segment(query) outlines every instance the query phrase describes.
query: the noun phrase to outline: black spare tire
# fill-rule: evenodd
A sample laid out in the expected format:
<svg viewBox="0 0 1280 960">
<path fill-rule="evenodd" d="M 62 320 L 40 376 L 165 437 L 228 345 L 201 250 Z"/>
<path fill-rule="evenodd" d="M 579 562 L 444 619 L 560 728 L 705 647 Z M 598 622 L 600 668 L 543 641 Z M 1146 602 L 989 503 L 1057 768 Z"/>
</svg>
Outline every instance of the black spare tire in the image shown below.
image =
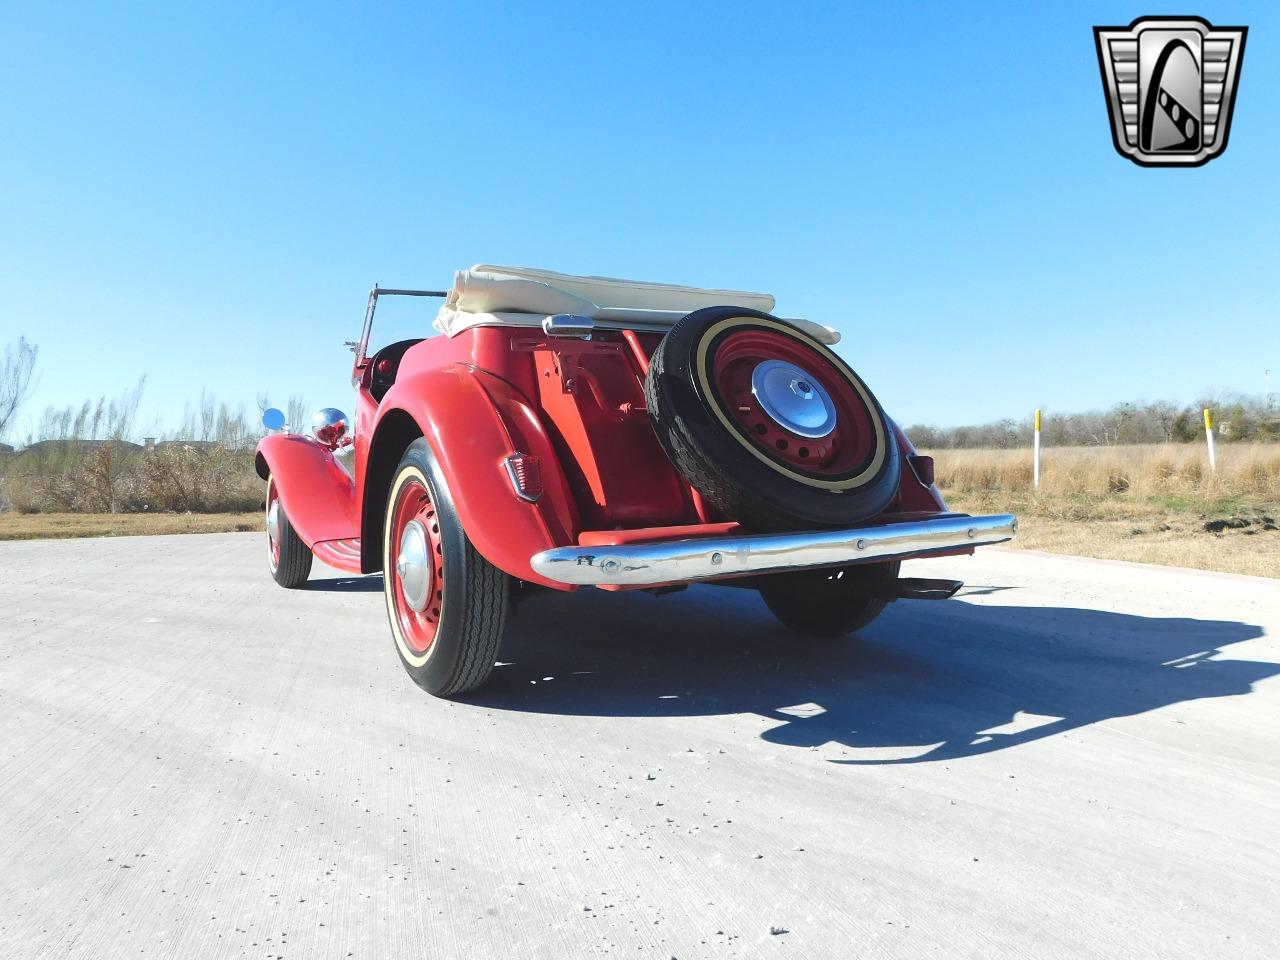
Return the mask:
<svg viewBox="0 0 1280 960">
<path fill-rule="evenodd" d="M 645 386 L 646 402 L 656 434 L 677 469 L 718 512 L 753 529 L 771 531 L 850 526 L 877 516 L 892 502 L 899 484 L 899 450 L 893 430 L 877 400 L 858 375 L 829 348 L 796 327 L 763 312 L 730 306 L 705 308 L 686 315 L 671 328 L 652 357 Z"/>
</svg>

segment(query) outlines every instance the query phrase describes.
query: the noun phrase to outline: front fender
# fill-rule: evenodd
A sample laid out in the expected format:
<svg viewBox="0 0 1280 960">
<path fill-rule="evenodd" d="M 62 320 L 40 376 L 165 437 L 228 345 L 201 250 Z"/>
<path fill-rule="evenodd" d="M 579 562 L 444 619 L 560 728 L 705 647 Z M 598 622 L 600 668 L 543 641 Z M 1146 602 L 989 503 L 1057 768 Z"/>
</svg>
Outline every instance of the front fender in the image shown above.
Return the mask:
<svg viewBox="0 0 1280 960">
<path fill-rule="evenodd" d="M 261 478 L 273 477 L 284 512 L 300 538 L 310 547 L 319 542 L 352 538 L 359 536 L 359 523 L 354 483 L 349 475 L 337 462 L 329 449 L 312 438 L 296 434 L 272 434 L 258 444 L 255 459 L 256 471 Z"/>
<path fill-rule="evenodd" d="M 381 401 L 374 427 L 370 461 L 383 476 L 369 472 L 364 486 L 364 569 L 372 569 L 381 559 L 381 530 L 393 458 L 379 451 L 381 426 L 399 422 L 407 413 L 432 448 L 468 538 L 486 560 L 516 578 L 560 589 L 565 586 L 534 571 L 529 559 L 546 548 L 573 543 L 581 521 L 555 451 L 538 416 L 523 395 L 506 381 L 471 365 L 459 364 L 418 373 L 398 381 Z M 544 492 L 535 503 L 517 497 L 504 461 L 513 453 L 533 454 L 540 459 Z M 403 431 L 389 428 L 385 434 L 398 437 L 395 463 L 403 451 Z"/>
</svg>

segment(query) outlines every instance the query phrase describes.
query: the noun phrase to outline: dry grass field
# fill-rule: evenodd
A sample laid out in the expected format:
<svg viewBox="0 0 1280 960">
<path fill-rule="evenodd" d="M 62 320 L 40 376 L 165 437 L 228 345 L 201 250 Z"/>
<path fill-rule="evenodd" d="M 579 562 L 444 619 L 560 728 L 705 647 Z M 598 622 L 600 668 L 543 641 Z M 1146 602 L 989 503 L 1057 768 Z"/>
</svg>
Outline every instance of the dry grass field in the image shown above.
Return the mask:
<svg viewBox="0 0 1280 960">
<path fill-rule="evenodd" d="M 183 513 L 126 513 L 106 514 L 84 513 L 44 513 L 26 514 L 9 512 L 0 514 L 0 541 L 26 539 L 54 539 L 84 537 L 259 531 L 263 528 L 263 518 L 260 512 L 211 514 Z"/>
<path fill-rule="evenodd" d="M 1015 512 L 1023 521 L 1016 546 L 1069 554 L 1180 566 L 1280 578 L 1280 445 L 1239 443 L 1219 446 L 1217 472 L 1209 472 L 1204 447 L 1193 443 L 1044 449 L 1041 487 L 1034 491 L 1029 449 L 934 450 L 939 485 L 953 508 L 970 512 Z M 260 483 L 248 467 L 224 470 L 227 482 L 208 483 L 204 461 L 184 453 L 183 472 L 171 470 L 151 486 L 159 490 L 194 491 L 201 496 L 184 493 L 192 512 L 70 512 L 53 498 L 39 513 L 0 512 L 0 540 L 261 530 L 262 520 L 259 512 L 197 513 L 211 488 L 225 501 L 223 488 L 236 491 L 236 504 L 247 504 L 260 497 Z M 157 503 L 181 502 L 172 496 Z"/>
<path fill-rule="evenodd" d="M 1015 512 L 1022 520 L 1017 546 L 1022 548 L 1280 578 L 1280 445 L 1239 443 L 1219 446 L 1217 472 L 1210 472 L 1203 445 L 1190 444 L 1060 448 L 1043 450 L 1041 487 L 1033 487 L 1030 450 L 934 450 L 939 485 L 953 508 L 973 512 Z"/>
</svg>

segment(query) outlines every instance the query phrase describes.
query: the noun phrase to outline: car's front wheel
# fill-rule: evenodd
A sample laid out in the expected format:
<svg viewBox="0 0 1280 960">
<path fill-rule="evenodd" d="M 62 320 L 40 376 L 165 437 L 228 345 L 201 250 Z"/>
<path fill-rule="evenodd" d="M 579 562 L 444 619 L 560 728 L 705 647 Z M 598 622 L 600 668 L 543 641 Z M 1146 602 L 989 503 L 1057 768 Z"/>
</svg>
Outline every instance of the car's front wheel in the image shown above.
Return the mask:
<svg viewBox="0 0 1280 960">
<path fill-rule="evenodd" d="M 780 622 L 797 634 L 820 637 L 837 637 L 849 634 L 866 627 L 880 615 L 889 603 L 887 586 L 899 575 L 900 562 L 888 562 L 831 570 L 809 571 L 771 576 L 758 588 L 763 600 Z"/>
<path fill-rule="evenodd" d="M 268 563 L 273 577 L 278 584 L 287 588 L 296 588 L 306 582 L 310 574 L 313 556 L 310 550 L 297 534 L 289 520 L 280 501 L 276 484 L 273 477 L 269 477 L 267 482 L 266 505 L 266 527 L 268 539 Z"/>
<path fill-rule="evenodd" d="M 400 660 L 414 681 L 433 695 L 445 697 L 460 694 L 484 684 L 493 668 L 511 607 L 512 579 L 482 557 L 467 538 L 427 441 L 420 438 L 408 447 L 392 480 L 384 526 L 383 547 L 384 594 L 391 628 Z"/>
</svg>

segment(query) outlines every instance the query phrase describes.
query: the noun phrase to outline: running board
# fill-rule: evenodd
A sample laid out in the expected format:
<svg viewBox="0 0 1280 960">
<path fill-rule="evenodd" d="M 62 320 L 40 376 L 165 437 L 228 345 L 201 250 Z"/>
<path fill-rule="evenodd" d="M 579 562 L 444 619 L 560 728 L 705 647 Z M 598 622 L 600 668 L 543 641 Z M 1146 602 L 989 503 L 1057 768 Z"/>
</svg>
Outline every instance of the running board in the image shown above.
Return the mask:
<svg viewBox="0 0 1280 960">
<path fill-rule="evenodd" d="M 359 537 L 317 542 L 311 548 L 313 555 L 324 564 L 347 572 L 361 573 L 361 542 Z"/>
</svg>

